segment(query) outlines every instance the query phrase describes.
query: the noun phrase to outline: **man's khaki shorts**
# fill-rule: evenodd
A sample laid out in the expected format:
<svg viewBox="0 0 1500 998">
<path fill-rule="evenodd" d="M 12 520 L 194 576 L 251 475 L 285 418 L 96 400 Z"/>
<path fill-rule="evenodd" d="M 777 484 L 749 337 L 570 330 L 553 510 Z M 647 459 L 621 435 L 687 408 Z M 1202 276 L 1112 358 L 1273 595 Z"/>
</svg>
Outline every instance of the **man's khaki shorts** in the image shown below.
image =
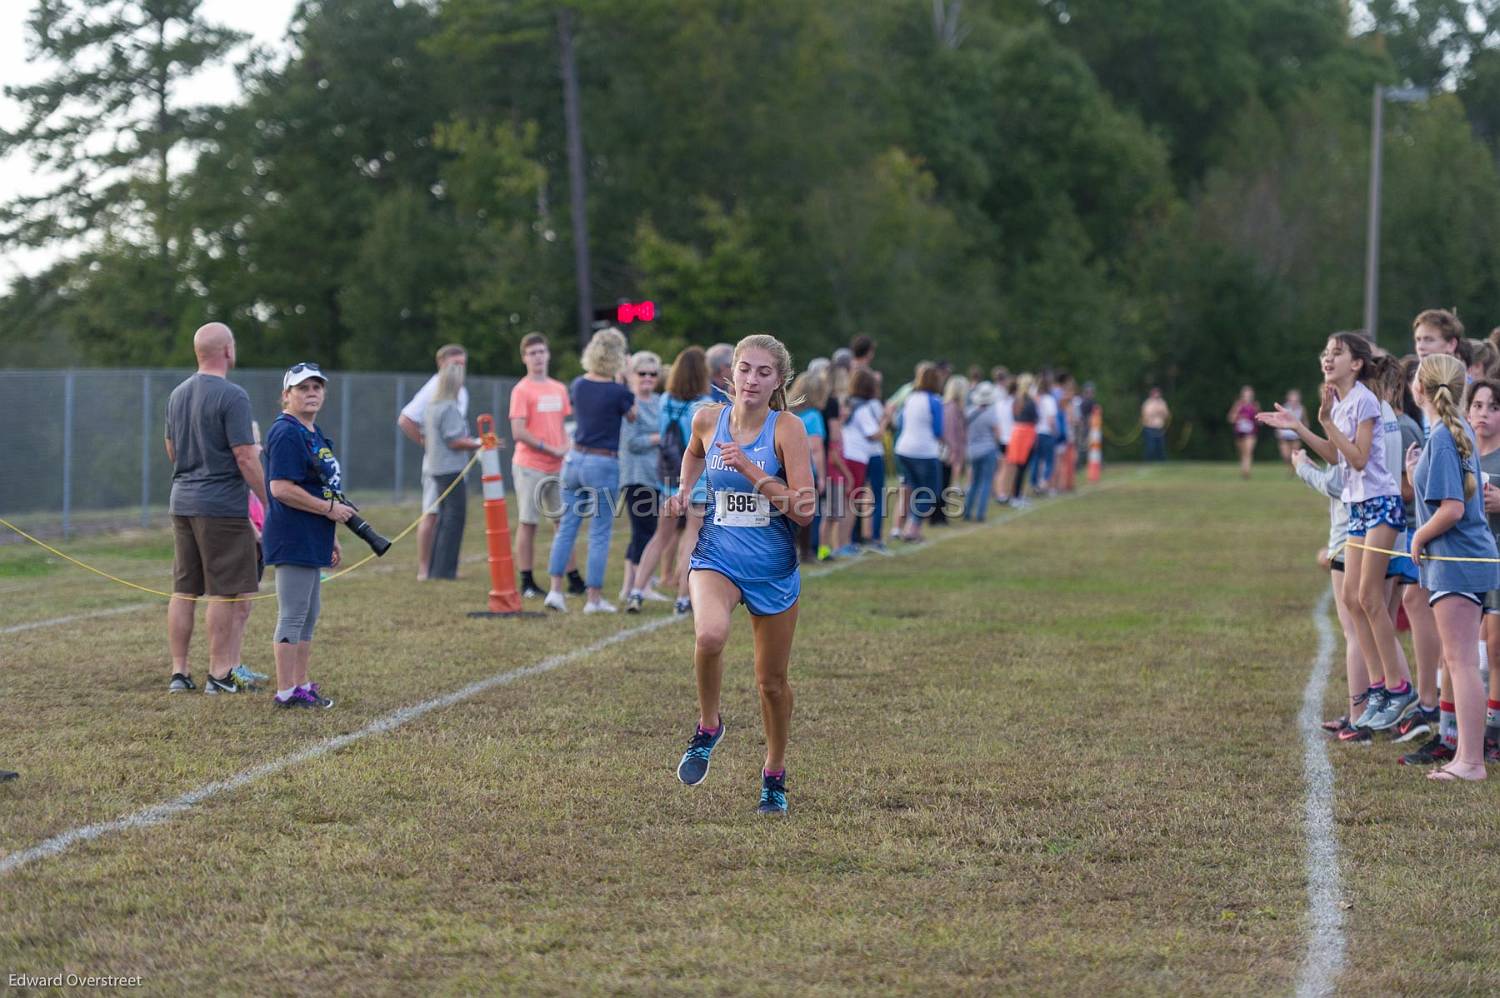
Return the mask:
<svg viewBox="0 0 1500 998">
<path fill-rule="evenodd" d="M 173 592 L 195 596 L 234 596 L 258 591 L 257 564 L 257 546 L 253 529 L 248 517 L 187 517 L 174 515 L 172 519 L 174 532 Z"/>
<path fill-rule="evenodd" d="M 534 525 L 539 524 L 542 514 L 553 520 L 560 518 L 562 511 L 559 475 L 547 473 L 518 464 L 512 464 L 512 473 L 520 523 Z"/>
</svg>

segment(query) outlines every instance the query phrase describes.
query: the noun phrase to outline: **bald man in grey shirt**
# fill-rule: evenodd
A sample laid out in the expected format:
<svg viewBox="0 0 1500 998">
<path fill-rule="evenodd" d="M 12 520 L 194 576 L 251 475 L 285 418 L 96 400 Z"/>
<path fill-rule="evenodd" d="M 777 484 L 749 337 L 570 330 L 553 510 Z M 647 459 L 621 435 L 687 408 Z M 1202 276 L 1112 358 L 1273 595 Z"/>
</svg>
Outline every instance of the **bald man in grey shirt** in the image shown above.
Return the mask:
<svg viewBox="0 0 1500 998">
<path fill-rule="evenodd" d="M 168 401 L 165 446 L 174 467 L 169 507 L 174 529 L 174 596 L 168 609 L 168 633 L 172 664 L 169 692 L 193 691 L 188 658 L 197 602 L 189 597 L 239 597 L 239 602 L 209 601 L 206 617 L 210 637 L 209 670 L 204 693 L 234 693 L 242 687 L 229 673 L 236 667 L 251 606 L 245 599 L 258 589 L 256 541 L 248 516 L 248 491 L 266 504 L 264 473 L 253 436 L 250 402 L 244 389 L 226 379 L 236 360 L 233 332 L 220 322 L 201 326 L 193 338 L 199 370 L 175 388 Z"/>
</svg>

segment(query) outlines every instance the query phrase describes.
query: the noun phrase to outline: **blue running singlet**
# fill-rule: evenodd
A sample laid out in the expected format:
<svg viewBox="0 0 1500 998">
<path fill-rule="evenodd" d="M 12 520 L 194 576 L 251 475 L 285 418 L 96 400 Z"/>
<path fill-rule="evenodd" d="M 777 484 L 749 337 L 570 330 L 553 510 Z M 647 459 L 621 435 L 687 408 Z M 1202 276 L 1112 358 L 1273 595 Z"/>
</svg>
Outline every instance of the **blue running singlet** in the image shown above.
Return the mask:
<svg viewBox="0 0 1500 998">
<path fill-rule="evenodd" d="M 718 443 L 734 441 L 730 428 L 731 406 L 725 405 L 718 419 L 715 432 L 706 454 L 707 505 L 703 526 L 690 562 L 691 568 L 716 571 L 736 583 L 784 579 L 799 572 L 795 538 L 796 525 L 757 491 L 747 477 L 728 468 L 719 457 Z M 780 412 L 772 409 L 755 441 L 741 448 L 749 460 L 770 475 L 786 481 L 775 448 L 775 428 Z"/>
</svg>

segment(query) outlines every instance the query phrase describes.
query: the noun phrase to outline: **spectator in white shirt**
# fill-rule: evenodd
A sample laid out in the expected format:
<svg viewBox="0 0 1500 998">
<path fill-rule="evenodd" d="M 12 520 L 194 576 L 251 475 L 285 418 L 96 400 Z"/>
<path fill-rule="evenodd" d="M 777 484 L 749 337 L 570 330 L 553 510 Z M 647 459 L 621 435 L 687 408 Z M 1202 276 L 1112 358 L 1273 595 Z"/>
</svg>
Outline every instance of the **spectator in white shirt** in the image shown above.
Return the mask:
<svg viewBox="0 0 1500 998">
<path fill-rule="evenodd" d="M 437 520 L 436 504 L 438 493 L 433 475 L 429 471 L 424 453 L 422 473 L 422 501 L 423 515 L 417 531 L 418 547 L 418 580 L 425 580 L 428 575 Z M 414 442 L 425 447 L 423 432 L 426 409 L 437 391 L 438 375 L 434 374 L 402 410 L 398 418 L 398 425 L 403 433 Z M 439 371 L 451 363 L 466 364 L 466 349 L 456 343 L 442 346 L 436 353 L 436 364 Z M 458 407 L 460 415 L 467 419 L 469 395 L 466 387 L 459 390 Z"/>
</svg>

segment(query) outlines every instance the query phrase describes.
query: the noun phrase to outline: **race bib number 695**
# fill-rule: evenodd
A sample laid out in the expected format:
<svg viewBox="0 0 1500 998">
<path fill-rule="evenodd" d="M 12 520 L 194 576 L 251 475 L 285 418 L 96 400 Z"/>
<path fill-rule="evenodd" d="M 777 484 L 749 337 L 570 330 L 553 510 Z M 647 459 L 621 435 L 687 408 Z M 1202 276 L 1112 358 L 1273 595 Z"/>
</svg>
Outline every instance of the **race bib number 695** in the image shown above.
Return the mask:
<svg viewBox="0 0 1500 998">
<path fill-rule="evenodd" d="M 761 493 L 747 493 L 721 490 L 715 492 L 715 507 L 714 522 L 716 526 L 735 527 L 755 527 L 766 526 L 770 519 L 769 499 Z"/>
</svg>

